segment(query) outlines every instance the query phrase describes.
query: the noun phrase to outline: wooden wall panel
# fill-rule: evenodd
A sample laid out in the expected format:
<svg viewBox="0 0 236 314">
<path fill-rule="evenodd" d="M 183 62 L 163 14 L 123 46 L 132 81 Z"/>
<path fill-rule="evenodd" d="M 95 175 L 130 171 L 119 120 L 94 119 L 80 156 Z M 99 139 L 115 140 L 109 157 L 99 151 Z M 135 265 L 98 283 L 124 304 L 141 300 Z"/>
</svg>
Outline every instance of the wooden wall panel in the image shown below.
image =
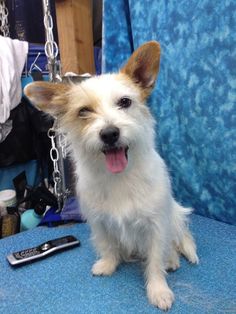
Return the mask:
<svg viewBox="0 0 236 314">
<path fill-rule="evenodd" d="M 93 41 L 92 18 L 92 0 L 56 0 L 56 8 L 57 24 L 59 40 L 60 53 L 62 65 L 62 73 L 69 72 L 73 72 L 81 74 L 87 72 L 94 74 L 95 72 Z"/>
</svg>

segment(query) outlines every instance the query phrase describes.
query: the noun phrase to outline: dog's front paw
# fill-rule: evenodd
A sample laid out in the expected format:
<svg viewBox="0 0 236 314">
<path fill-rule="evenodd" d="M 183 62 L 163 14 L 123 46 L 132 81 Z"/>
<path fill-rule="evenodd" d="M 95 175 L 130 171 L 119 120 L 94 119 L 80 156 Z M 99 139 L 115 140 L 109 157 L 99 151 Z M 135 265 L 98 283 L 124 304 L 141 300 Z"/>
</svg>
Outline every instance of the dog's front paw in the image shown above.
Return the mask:
<svg viewBox="0 0 236 314">
<path fill-rule="evenodd" d="M 170 260 L 167 265 L 166 270 L 169 271 L 175 271 L 180 268 L 180 264 L 179 260 Z"/>
<path fill-rule="evenodd" d="M 100 259 L 93 265 L 92 270 L 92 274 L 98 276 L 108 276 L 110 275 L 116 270 L 117 264 L 114 260 L 110 259 Z"/>
<path fill-rule="evenodd" d="M 148 298 L 150 303 L 162 310 L 166 311 L 170 309 L 174 300 L 174 295 L 172 291 L 168 287 L 164 287 L 157 284 L 148 284 L 147 287 L 147 292 Z"/>
<path fill-rule="evenodd" d="M 167 272 L 168 271 L 176 271 L 179 267 L 180 269 L 180 261 L 179 256 L 176 251 L 172 252 L 172 256 L 170 257 L 166 267 Z"/>
</svg>

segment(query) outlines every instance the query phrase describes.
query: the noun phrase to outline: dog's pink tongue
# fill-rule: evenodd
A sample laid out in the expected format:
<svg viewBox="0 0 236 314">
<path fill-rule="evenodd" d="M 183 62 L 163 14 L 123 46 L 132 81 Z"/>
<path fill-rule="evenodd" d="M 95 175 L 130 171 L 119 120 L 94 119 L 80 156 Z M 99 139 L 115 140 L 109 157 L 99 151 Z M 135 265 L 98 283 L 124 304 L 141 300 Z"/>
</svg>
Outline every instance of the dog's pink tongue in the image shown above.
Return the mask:
<svg viewBox="0 0 236 314">
<path fill-rule="evenodd" d="M 105 156 L 106 158 L 106 164 L 107 170 L 113 173 L 117 173 L 121 172 L 126 168 L 128 161 L 126 157 L 125 150 L 124 148 L 121 148 L 117 150 L 112 150 L 107 152 Z"/>
</svg>

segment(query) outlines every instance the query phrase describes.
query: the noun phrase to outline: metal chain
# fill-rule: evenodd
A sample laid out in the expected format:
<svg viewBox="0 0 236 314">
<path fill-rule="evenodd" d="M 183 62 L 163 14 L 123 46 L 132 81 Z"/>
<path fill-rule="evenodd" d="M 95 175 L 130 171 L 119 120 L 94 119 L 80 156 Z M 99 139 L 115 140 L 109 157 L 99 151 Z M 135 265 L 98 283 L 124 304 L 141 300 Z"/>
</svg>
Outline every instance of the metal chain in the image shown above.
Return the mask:
<svg viewBox="0 0 236 314">
<path fill-rule="evenodd" d="M 5 0 L 0 0 L 0 31 L 4 37 L 9 37 L 10 35 L 8 20 L 8 15 L 9 13 L 7 8 L 5 4 Z"/>
<path fill-rule="evenodd" d="M 63 159 L 66 158 L 66 142 L 65 144 L 66 139 L 64 135 L 63 134 L 58 132 L 57 128 L 58 128 L 56 119 L 52 127 L 48 131 L 48 137 L 50 138 L 51 142 L 50 157 L 53 163 L 53 167 L 54 169 L 52 174 L 54 183 L 54 193 L 57 198 L 58 204 L 58 211 L 61 211 L 62 207 L 66 200 L 70 192 L 65 186 L 65 182 L 62 171 L 59 169 L 64 167 L 59 163 L 63 163 Z"/>
<path fill-rule="evenodd" d="M 48 137 L 50 138 L 51 142 L 50 157 L 53 163 L 53 168 L 54 168 L 53 172 L 54 190 L 54 194 L 56 195 L 58 203 L 58 209 L 61 210 L 61 205 L 63 198 L 63 194 L 61 182 L 62 182 L 62 176 L 60 171 L 59 170 L 58 162 L 59 160 L 59 152 L 56 146 L 56 139 L 55 122 L 53 126 L 53 127 L 48 130 Z"/>
<path fill-rule="evenodd" d="M 58 128 L 58 122 L 59 121 L 55 120 L 53 127 L 48 130 L 48 136 L 51 140 L 50 157 L 53 163 L 53 167 L 54 169 L 52 174 L 54 183 L 54 194 L 56 195 L 58 203 L 58 211 L 61 211 L 62 207 L 66 200 L 69 192 L 66 188 L 65 184 L 64 163 L 63 159 L 67 158 L 66 157 L 66 140 L 64 134 L 59 133 Z M 44 21 L 46 41 L 45 44 L 45 53 L 47 57 L 48 61 L 49 80 L 55 83 L 62 81 L 60 73 L 60 64 L 57 60 L 58 52 L 58 48 L 57 44 L 54 40 L 53 33 L 53 21 L 52 17 L 50 13 L 50 0 L 42 0 L 43 7 L 44 13 Z"/>
<path fill-rule="evenodd" d="M 54 41 L 53 30 L 53 20 L 50 11 L 50 1 L 48 0 L 42 0 L 44 13 L 44 23 L 46 40 L 45 43 L 45 53 L 47 57 L 48 61 L 49 79 L 54 82 L 62 81 L 60 73 L 60 63 L 57 59 L 58 53 L 58 46 L 56 42 Z"/>
</svg>

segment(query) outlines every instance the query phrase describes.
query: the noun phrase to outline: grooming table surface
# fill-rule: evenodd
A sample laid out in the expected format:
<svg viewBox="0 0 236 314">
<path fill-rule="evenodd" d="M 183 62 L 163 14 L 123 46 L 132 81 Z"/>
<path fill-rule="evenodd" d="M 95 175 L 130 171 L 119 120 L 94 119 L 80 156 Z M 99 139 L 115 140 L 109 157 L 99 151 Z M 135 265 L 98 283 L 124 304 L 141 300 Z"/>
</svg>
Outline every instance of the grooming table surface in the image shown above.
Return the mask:
<svg viewBox="0 0 236 314">
<path fill-rule="evenodd" d="M 41 314 L 48 313 L 70 313 L 74 314 L 81 313 L 103 313 L 108 314 L 117 313 L 155 313 L 159 312 L 156 308 L 148 304 L 144 284 L 142 268 L 139 263 L 121 264 L 116 272 L 110 277 L 93 277 L 90 270 L 96 257 L 90 241 L 90 231 L 87 224 L 77 224 L 72 226 L 52 228 L 42 227 L 0 240 L 0 313 L 6 314 L 37 313 Z M 236 313 L 236 227 L 192 214 L 190 227 L 197 241 L 200 263 L 197 267 L 190 265 L 181 257 L 181 269 L 168 275 L 168 281 L 175 294 L 176 301 L 169 313 L 187 314 L 204 313 Z M 8 263 L 6 257 L 9 253 L 38 245 L 51 239 L 63 236 L 70 234 L 80 238 L 81 246 L 49 257 L 34 263 L 17 268 L 12 268 Z"/>
</svg>

